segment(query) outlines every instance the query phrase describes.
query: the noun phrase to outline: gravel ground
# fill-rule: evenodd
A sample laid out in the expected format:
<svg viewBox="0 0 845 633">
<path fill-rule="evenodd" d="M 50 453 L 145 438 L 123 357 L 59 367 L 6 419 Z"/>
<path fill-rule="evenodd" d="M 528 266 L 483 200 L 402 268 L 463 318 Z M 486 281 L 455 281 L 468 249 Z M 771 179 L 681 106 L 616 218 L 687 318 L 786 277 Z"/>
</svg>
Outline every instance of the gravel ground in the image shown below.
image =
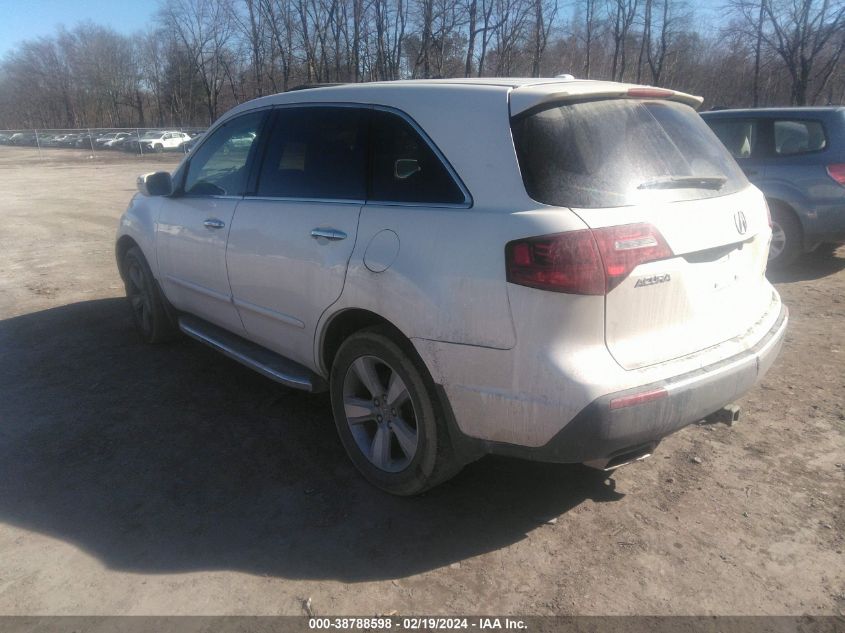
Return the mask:
<svg viewBox="0 0 845 633">
<path fill-rule="evenodd" d="M 607 475 L 584 468 L 487 458 L 467 467 L 456 479 L 417 499 L 393 499 L 365 485 L 346 459 L 336 438 L 327 398 L 284 389 L 192 341 L 145 348 L 133 334 L 113 258 L 115 222 L 132 194 L 135 174 L 174 166 L 178 156 L 134 157 L 47 149 L 41 161 L 33 149 L 0 147 L 1 228 L 0 233 L 0 614 L 301 614 L 308 597 L 316 614 L 763 614 L 843 614 L 845 610 L 845 395 L 845 257 L 813 255 L 775 281 L 791 311 L 791 323 L 782 355 L 765 381 L 740 402 L 744 414 L 739 426 L 692 426 L 664 441 L 653 458 Z"/>
</svg>

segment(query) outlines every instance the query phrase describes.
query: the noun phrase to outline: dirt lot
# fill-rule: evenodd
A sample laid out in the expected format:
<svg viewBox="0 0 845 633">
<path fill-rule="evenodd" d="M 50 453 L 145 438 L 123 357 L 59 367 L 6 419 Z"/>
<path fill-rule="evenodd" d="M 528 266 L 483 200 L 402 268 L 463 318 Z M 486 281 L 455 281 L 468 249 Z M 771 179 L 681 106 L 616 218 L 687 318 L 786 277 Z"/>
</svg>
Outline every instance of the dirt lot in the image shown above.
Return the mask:
<svg viewBox="0 0 845 633">
<path fill-rule="evenodd" d="M 0 147 L 0 576 L 0 614 L 301 614 L 307 597 L 317 614 L 443 613 L 586 614 L 843 614 L 845 599 L 845 256 L 811 257 L 776 284 L 791 310 L 792 323 L 781 358 L 764 382 L 742 401 L 744 416 L 739 426 L 693 426 L 664 441 L 654 458 L 606 476 L 584 468 L 488 458 L 466 468 L 455 480 L 417 499 L 393 499 L 365 485 L 347 461 L 336 437 L 326 397 L 286 390 L 191 341 L 155 348 L 141 346 L 132 330 L 113 260 L 113 231 L 140 172 L 172 167 L 179 156 L 144 158 L 50 150 L 40 162 L 34 150 Z"/>
</svg>

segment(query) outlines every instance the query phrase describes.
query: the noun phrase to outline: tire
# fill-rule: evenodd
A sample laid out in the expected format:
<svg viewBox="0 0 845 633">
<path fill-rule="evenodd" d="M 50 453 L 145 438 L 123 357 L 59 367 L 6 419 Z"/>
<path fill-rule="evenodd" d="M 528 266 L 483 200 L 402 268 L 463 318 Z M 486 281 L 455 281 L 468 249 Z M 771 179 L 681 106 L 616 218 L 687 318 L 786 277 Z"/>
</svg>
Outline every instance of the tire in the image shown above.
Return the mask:
<svg viewBox="0 0 845 633">
<path fill-rule="evenodd" d="M 162 153 L 164 149 L 163 146 L 164 145 L 158 144 L 153 146 L 153 149 L 155 153 Z"/>
<path fill-rule="evenodd" d="M 773 235 L 769 253 L 768 266 L 773 269 L 784 269 L 793 264 L 803 251 L 803 232 L 800 222 L 792 211 L 779 206 L 771 205 L 772 229 Z"/>
<path fill-rule="evenodd" d="M 393 495 L 407 496 L 419 494 L 457 474 L 463 465 L 455 456 L 432 379 L 410 346 L 400 344 L 387 328 L 377 327 L 363 330 L 352 335 L 342 344 L 332 364 L 330 375 L 330 392 L 334 419 L 342 443 L 353 464 L 371 484 Z"/>
<path fill-rule="evenodd" d="M 128 303 L 135 328 L 143 342 L 151 344 L 172 340 L 178 334 L 178 330 L 168 311 L 166 300 L 162 295 L 141 249 L 136 246 L 128 249 L 123 259 L 122 271 Z"/>
</svg>

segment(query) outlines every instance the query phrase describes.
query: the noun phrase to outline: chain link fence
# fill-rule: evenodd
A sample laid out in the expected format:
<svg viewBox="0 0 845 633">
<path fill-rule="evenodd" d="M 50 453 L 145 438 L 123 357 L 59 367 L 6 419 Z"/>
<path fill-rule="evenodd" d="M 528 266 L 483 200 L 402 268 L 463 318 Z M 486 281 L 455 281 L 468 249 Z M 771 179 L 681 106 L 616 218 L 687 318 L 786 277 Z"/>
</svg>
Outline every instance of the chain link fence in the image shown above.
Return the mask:
<svg viewBox="0 0 845 633">
<path fill-rule="evenodd" d="M 0 130 L 0 145 L 36 148 L 42 158 L 47 151 L 67 149 L 81 150 L 93 156 L 101 152 L 123 152 L 140 156 L 167 153 L 188 153 L 205 132 L 205 128 L 193 127 L 179 127 L 177 128 L 92 128 L 56 129 Z"/>
</svg>

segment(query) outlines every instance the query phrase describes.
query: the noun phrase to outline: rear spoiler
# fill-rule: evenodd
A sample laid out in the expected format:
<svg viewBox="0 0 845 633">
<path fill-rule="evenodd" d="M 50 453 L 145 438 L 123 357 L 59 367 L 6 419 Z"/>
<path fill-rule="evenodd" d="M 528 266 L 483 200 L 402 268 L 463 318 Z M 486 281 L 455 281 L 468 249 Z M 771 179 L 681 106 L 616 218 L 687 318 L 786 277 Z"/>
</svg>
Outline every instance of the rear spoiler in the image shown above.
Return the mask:
<svg viewBox="0 0 845 633">
<path fill-rule="evenodd" d="M 697 110 L 703 102 L 703 98 L 678 91 L 639 85 L 610 82 L 569 80 L 525 85 L 512 89 L 509 94 L 510 112 L 512 117 L 555 102 L 568 102 L 612 98 L 650 98 L 670 100 L 686 104 Z"/>
</svg>

